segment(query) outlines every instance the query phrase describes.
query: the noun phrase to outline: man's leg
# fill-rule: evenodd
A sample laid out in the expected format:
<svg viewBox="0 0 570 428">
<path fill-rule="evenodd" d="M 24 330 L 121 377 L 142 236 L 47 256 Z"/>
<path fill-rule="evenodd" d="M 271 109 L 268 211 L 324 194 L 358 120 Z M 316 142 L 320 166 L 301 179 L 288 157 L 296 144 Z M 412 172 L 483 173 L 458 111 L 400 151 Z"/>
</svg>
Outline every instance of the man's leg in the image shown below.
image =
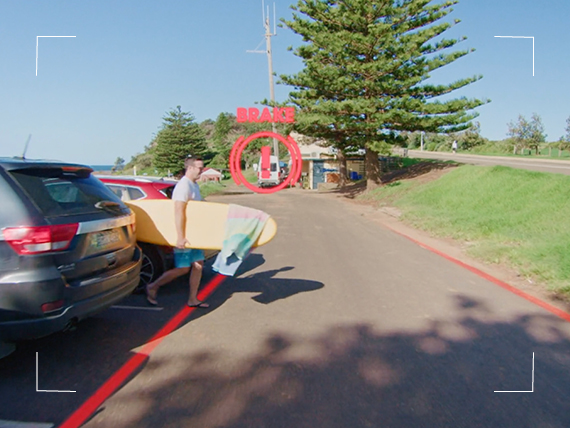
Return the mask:
<svg viewBox="0 0 570 428">
<path fill-rule="evenodd" d="M 208 307 L 206 303 L 201 303 L 197 298 L 197 294 L 201 279 L 203 269 L 204 261 L 196 261 L 192 263 L 192 267 L 189 281 L 190 291 L 188 303 L 189 306 L 196 306 L 201 304 L 201 307 Z"/>
<path fill-rule="evenodd" d="M 187 274 L 191 267 L 181 267 L 179 268 L 174 268 L 165 272 L 157 279 L 153 282 L 147 285 L 147 300 L 152 304 L 157 304 L 156 299 L 157 294 L 158 290 L 161 286 L 166 284 L 181 276 Z"/>
</svg>

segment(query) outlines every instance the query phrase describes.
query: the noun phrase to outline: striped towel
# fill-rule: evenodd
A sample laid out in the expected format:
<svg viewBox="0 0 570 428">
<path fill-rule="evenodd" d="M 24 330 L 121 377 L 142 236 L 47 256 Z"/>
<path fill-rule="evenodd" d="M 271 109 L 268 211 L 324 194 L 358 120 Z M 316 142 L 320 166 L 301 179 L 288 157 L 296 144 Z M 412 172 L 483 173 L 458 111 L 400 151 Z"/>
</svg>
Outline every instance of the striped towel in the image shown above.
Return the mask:
<svg viewBox="0 0 570 428">
<path fill-rule="evenodd" d="M 250 251 L 252 246 L 259 237 L 266 223 L 269 218 L 268 214 L 262 211 L 238 205 L 230 204 L 228 214 L 226 221 L 224 239 L 221 252 L 218 255 L 212 267 L 214 271 L 227 276 L 233 276 L 239 266 Z"/>
</svg>

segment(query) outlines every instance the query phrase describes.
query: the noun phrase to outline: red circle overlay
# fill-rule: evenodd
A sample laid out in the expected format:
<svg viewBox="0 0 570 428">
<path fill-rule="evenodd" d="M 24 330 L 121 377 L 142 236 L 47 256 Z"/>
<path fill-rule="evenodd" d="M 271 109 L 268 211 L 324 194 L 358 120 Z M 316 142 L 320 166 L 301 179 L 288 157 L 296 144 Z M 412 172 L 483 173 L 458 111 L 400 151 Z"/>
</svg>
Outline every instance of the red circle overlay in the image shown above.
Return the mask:
<svg viewBox="0 0 570 428">
<path fill-rule="evenodd" d="M 275 133 L 266 131 L 253 134 L 246 139 L 242 135 L 237 139 L 232 148 L 230 155 L 230 171 L 234 180 L 237 185 L 243 184 L 249 189 L 257 193 L 268 194 L 277 192 L 287 187 L 290 183 L 294 184 L 298 181 L 301 175 L 302 165 L 302 157 L 298 146 L 292 137 L 288 136 L 287 138 Z M 258 138 L 267 138 L 267 137 L 277 139 L 286 146 L 291 156 L 291 170 L 287 179 L 281 184 L 270 189 L 264 189 L 256 186 L 248 182 L 243 175 L 240 165 L 240 160 L 243 152 L 249 143 Z"/>
</svg>

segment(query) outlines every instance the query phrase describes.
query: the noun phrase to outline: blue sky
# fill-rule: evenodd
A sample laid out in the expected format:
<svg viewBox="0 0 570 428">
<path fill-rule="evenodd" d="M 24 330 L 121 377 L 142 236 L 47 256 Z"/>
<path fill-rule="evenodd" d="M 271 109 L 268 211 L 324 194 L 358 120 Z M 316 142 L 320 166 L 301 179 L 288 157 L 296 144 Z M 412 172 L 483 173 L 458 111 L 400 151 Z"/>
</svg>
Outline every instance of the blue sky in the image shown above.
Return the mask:
<svg viewBox="0 0 570 428">
<path fill-rule="evenodd" d="M 261 0 L 96 0 L 0 0 L 0 156 L 20 155 L 29 133 L 33 136 L 26 156 L 32 158 L 47 158 L 91 164 L 112 164 L 119 155 L 127 160 L 146 146 L 160 127 L 165 113 L 178 105 L 201 121 L 215 118 L 221 111 L 234 112 L 240 106 L 248 107 L 269 96 L 267 58 L 262 54 L 245 53 L 254 49 L 264 40 L 261 13 Z M 479 82 L 455 92 L 454 96 L 489 98 L 492 102 L 478 109 L 482 132 L 486 138 L 501 139 L 506 136 L 507 123 L 522 114 L 528 117 L 535 111 L 542 117 L 550 142 L 565 134 L 565 120 L 569 115 L 570 71 L 568 18 L 570 7 L 569 0 L 549 0 L 542 2 L 523 0 L 461 0 L 449 18 L 463 21 L 447 32 L 446 37 L 469 37 L 456 48 L 476 48 L 475 52 L 433 73 L 433 82 L 448 82 L 478 73 L 484 76 Z M 278 36 L 273 38 L 273 68 L 278 75 L 300 71 L 302 64 L 286 47 L 300 45 L 301 39 L 286 28 L 278 29 Z M 275 0 L 277 17 L 290 18 L 289 0 Z M 533 77 L 532 39 L 500 39 L 493 36 L 535 36 Z M 38 76 L 36 72 L 36 36 L 77 36 L 73 38 L 39 38 Z M 276 84 L 276 100 L 282 101 L 287 98 L 288 87 Z"/>
</svg>

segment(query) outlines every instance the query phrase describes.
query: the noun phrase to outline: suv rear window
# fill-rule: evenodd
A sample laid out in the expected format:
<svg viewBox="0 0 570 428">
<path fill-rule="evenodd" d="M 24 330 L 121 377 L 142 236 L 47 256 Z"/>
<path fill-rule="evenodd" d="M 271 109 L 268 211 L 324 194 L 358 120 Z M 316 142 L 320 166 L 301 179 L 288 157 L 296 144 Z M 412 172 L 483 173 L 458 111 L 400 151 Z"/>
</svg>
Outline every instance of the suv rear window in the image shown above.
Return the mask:
<svg viewBox="0 0 570 428">
<path fill-rule="evenodd" d="M 79 170 L 70 172 L 57 168 L 34 168 L 32 169 L 13 170 L 9 173 L 20 185 L 35 204 L 46 217 L 93 213 L 101 211 L 94 205 L 101 201 L 111 201 L 121 203 L 119 198 L 95 178 L 91 176 L 87 170 Z"/>
</svg>

